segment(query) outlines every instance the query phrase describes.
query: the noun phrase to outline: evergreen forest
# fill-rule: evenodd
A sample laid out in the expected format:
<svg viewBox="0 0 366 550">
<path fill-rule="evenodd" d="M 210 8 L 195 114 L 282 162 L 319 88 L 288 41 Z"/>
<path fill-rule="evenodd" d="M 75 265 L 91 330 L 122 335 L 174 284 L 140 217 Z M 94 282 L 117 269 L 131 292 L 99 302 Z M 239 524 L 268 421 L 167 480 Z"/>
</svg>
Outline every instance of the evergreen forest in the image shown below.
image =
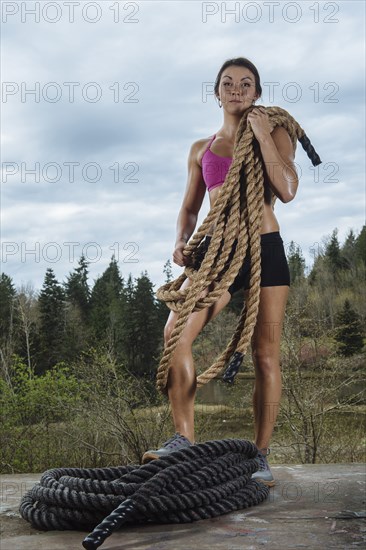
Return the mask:
<svg viewBox="0 0 366 550">
<path fill-rule="evenodd" d="M 122 271 L 113 256 L 107 268 L 94 282 L 90 281 L 87 260 L 82 255 L 76 268 L 60 282 L 52 268 L 47 268 L 41 290 L 35 291 L 31 283 L 18 289 L 9 275 L 2 272 L 0 282 L 0 350 L 1 372 L 0 384 L 3 427 L 1 435 L 1 472 L 12 473 L 36 471 L 62 466 L 93 467 L 139 461 L 143 452 L 171 434 L 172 427 L 167 400 L 155 390 L 155 375 L 163 347 L 163 331 L 170 310 L 155 298 L 155 286 L 145 270 L 136 279 Z M 366 400 L 365 396 L 366 226 L 359 231 L 350 230 L 343 242 L 339 241 L 337 228 L 324 239 L 311 267 L 307 267 L 300 248 L 292 242 L 287 251 L 291 280 L 281 351 L 284 392 L 280 413 L 274 436 L 274 460 L 290 462 L 316 462 L 359 461 L 364 460 Z M 198 395 L 196 419 L 198 440 L 237 437 L 252 438 L 251 382 L 254 375 L 249 354 L 234 386 L 221 391 L 223 399 L 217 400 Z M 205 370 L 224 348 L 234 329 L 243 304 L 243 294 L 239 291 L 215 320 L 206 326 L 195 342 L 193 349 L 197 371 Z M 169 259 L 163 269 L 166 282 L 173 278 Z M 219 379 L 209 383 L 223 384 Z"/>
</svg>

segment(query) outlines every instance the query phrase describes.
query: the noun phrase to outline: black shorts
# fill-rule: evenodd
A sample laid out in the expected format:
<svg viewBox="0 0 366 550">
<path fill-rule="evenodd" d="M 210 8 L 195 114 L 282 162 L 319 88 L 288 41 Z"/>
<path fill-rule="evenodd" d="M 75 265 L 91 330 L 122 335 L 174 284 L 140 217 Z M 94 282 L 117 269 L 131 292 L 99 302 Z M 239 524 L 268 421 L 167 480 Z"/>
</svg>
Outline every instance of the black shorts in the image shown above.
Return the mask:
<svg viewBox="0 0 366 550">
<path fill-rule="evenodd" d="M 261 235 L 261 287 L 276 286 L 290 286 L 290 277 L 289 268 L 283 245 L 283 241 L 278 231 L 274 232 L 268 233 Z M 228 289 L 231 295 L 240 290 L 249 288 L 250 268 L 251 263 L 248 252 L 243 263 L 233 283 Z M 212 236 L 206 235 L 198 248 L 194 265 L 194 269 L 199 269 L 210 242 Z M 233 258 L 233 250 L 229 256 L 228 263 Z"/>
</svg>

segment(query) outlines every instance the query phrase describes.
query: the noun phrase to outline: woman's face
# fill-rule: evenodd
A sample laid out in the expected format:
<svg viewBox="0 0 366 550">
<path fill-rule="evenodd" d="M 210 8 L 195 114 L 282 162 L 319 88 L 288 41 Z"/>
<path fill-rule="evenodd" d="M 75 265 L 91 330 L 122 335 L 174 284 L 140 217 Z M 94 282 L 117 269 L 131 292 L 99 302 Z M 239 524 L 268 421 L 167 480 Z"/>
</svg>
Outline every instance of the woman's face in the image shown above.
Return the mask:
<svg viewBox="0 0 366 550">
<path fill-rule="evenodd" d="M 258 96 L 255 86 L 255 78 L 252 72 L 248 69 L 244 67 L 236 66 L 233 65 L 226 68 L 223 72 L 220 79 L 218 96 L 221 100 L 223 108 L 227 111 L 233 114 L 242 112 L 249 107 Z"/>
</svg>

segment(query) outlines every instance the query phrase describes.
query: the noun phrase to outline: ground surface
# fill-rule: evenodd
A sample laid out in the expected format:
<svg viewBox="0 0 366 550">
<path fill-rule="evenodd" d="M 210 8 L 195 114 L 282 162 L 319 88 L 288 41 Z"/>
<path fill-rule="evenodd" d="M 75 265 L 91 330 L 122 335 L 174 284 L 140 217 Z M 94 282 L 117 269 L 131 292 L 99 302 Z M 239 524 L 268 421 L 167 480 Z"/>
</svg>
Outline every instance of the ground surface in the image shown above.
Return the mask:
<svg viewBox="0 0 366 550">
<path fill-rule="evenodd" d="M 253 550 L 265 548 L 276 550 L 305 548 L 312 549 L 349 549 L 366 547 L 366 528 L 365 517 L 366 485 L 365 464 L 324 464 L 320 465 L 272 466 L 277 484 L 271 489 L 269 499 L 258 506 L 212 519 L 181 525 L 150 525 L 125 528 L 114 534 L 102 545 L 101 549 L 110 550 L 214 550 Z M 61 532 L 55 531 L 41 532 L 34 529 L 19 516 L 18 509 L 21 496 L 39 480 L 40 474 L 1 476 L 1 550 L 82 550 L 82 541 L 87 533 L 71 531 Z"/>
</svg>

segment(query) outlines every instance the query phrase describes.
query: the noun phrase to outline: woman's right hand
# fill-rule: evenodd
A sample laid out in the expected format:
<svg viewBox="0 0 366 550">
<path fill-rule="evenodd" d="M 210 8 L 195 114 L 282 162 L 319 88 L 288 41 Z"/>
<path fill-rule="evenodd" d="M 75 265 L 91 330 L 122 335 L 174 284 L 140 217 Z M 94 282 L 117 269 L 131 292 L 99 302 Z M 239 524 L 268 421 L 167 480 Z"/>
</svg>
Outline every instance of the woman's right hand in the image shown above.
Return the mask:
<svg viewBox="0 0 366 550">
<path fill-rule="evenodd" d="M 190 264 L 190 257 L 183 255 L 183 251 L 187 243 L 184 239 L 183 239 L 176 241 L 175 246 L 175 248 L 173 254 L 173 262 L 182 267 L 187 266 Z"/>
</svg>

